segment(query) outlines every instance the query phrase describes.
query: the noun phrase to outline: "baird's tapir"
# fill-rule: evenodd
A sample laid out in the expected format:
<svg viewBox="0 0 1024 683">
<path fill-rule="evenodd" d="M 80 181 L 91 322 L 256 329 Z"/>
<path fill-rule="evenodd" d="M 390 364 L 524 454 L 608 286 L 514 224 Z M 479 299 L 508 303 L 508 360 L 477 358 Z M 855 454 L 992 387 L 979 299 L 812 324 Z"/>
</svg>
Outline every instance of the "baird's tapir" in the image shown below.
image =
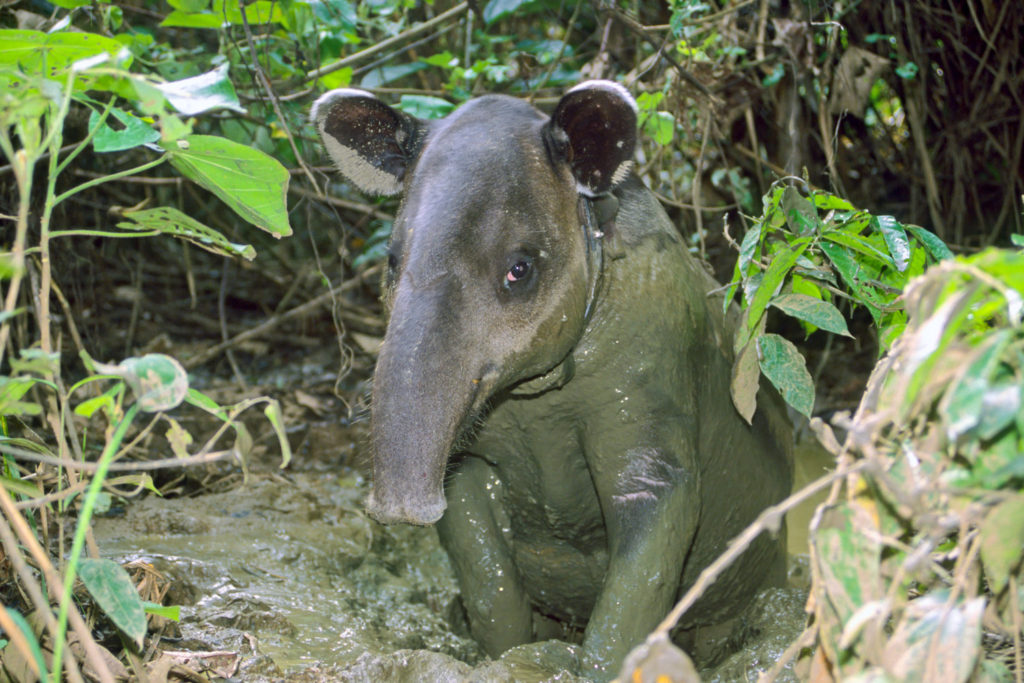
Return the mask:
<svg viewBox="0 0 1024 683">
<path fill-rule="evenodd" d="M 383 523 L 435 524 L 454 567 L 472 632 L 491 656 L 549 635 L 553 621 L 583 631 L 581 675 L 609 679 L 630 649 L 644 639 L 698 575 L 761 510 L 785 497 L 791 486 L 791 446 L 788 422 L 775 396 L 763 389 L 752 426 L 737 413 L 730 399 L 731 331 L 715 282 L 692 256 L 655 198 L 632 170 L 637 133 L 637 106 L 626 89 L 611 81 L 588 81 L 568 90 L 549 116 L 513 96 L 488 95 L 471 100 L 441 120 L 419 120 L 358 89 L 335 89 L 317 99 L 311 114 L 330 156 L 345 177 L 368 194 L 404 195 L 391 235 L 385 301 L 390 317 L 374 375 L 371 417 L 372 491 L 365 502 L 370 516 Z M 784 573 L 784 539 L 763 534 L 684 618 L 683 627 L 721 622 L 734 614 L 766 580 Z"/>
</svg>

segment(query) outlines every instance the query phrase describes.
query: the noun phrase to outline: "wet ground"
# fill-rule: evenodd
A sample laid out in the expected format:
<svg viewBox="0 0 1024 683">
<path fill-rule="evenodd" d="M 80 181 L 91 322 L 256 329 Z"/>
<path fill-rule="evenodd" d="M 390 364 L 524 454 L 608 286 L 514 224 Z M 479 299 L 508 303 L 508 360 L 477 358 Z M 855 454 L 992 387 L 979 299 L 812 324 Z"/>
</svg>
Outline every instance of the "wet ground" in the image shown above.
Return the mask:
<svg viewBox="0 0 1024 683">
<path fill-rule="evenodd" d="M 335 427 L 327 430 L 334 452 L 298 458 L 283 472 L 270 464 L 253 467 L 248 482 L 225 491 L 177 498 L 149 497 L 129 504 L 122 512 L 96 521 L 97 544 L 108 558 L 148 562 L 171 582 L 165 603 L 183 605 L 181 623 L 167 630 L 160 646 L 191 666 L 210 669 L 224 677 L 247 681 L 578 681 L 572 673 L 575 647 L 557 643 L 528 646 L 507 653 L 498 662 L 488 660 L 468 634 L 451 568 L 432 528 L 384 527 L 368 519 L 359 505 L 367 482 L 336 453 L 351 452 L 351 444 L 338 445 L 347 433 Z M 704 681 L 755 681 L 759 672 L 770 668 L 804 625 L 806 562 L 798 556 L 805 546 L 809 508 L 792 516 L 791 547 L 795 552 L 790 588 L 768 590 L 755 600 L 743 621 L 744 647 L 713 669 L 702 671 Z M 797 477 L 802 481 L 819 476 L 828 460 L 811 450 L 800 458 Z"/>
</svg>

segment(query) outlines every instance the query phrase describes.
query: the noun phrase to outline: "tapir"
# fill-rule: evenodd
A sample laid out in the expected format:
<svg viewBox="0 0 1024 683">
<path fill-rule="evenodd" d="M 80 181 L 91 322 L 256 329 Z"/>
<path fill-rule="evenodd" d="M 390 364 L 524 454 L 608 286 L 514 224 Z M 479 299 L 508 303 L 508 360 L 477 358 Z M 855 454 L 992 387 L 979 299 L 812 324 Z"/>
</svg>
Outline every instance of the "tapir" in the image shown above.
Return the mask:
<svg viewBox="0 0 1024 683">
<path fill-rule="evenodd" d="M 373 379 L 370 436 L 372 486 L 365 507 L 379 523 L 434 524 L 453 565 L 471 632 L 490 655 L 549 636 L 553 624 L 582 637 L 579 673 L 599 680 L 611 678 L 625 655 L 653 629 L 700 573 L 761 510 L 785 497 L 791 486 L 791 447 L 785 413 L 766 387 L 751 425 L 738 414 L 731 401 L 732 329 L 714 282 L 633 169 L 638 120 L 636 103 L 624 87 L 612 81 L 586 81 L 567 91 L 548 116 L 524 100 L 496 94 L 473 98 L 442 119 L 420 120 L 361 90 L 336 88 L 317 99 L 311 115 L 329 155 L 343 175 L 368 194 L 403 196 L 392 227 L 384 299 L 389 318 Z M 784 574 L 785 550 L 781 537 L 762 534 L 684 617 L 682 628 L 718 623 L 733 616 L 766 581 Z"/>
</svg>

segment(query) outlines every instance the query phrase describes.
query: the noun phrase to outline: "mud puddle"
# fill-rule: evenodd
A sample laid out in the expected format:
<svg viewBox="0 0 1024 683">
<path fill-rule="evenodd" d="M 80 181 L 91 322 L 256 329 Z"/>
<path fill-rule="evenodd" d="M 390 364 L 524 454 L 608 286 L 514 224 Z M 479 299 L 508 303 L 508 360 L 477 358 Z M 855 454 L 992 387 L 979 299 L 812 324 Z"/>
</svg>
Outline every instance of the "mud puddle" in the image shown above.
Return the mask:
<svg viewBox="0 0 1024 683">
<path fill-rule="evenodd" d="M 250 476 L 247 483 L 229 491 L 179 498 L 149 498 L 129 503 L 123 514 L 97 520 L 95 534 L 103 555 L 119 561 L 139 560 L 151 564 L 171 582 L 165 603 L 182 605 L 182 621 L 166 633 L 159 646 L 183 658 L 191 652 L 190 666 L 205 665 L 215 676 L 244 681 L 583 681 L 572 674 L 576 647 L 554 642 L 513 649 L 496 662 L 488 659 L 468 634 L 452 570 L 432 528 L 384 527 L 366 518 L 360 503 L 368 485 L 353 468 L 298 461 L 283 472 L 267 468 Z M 702 671 L 704 681 L 754 681 L 759 672 L 770 669 L 803 627 L 807 561 L 794 558 L 793 587 L 762 592 L 743 619 L 744 647 L 714 669 Z M 778 680 L 795 680 L 790 672 Z"/>
</svg>

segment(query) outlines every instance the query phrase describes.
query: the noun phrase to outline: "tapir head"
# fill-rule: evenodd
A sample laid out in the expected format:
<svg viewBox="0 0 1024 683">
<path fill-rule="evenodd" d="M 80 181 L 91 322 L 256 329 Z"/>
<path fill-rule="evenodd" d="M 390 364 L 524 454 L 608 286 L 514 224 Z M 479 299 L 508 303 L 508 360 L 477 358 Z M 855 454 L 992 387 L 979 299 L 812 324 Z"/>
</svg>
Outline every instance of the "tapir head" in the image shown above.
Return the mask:
<svg viewBox="0 0 1024 683">
<path fill-rule="evenodd" d="M 636 104 L 623 87 L 609 81 L 591 81 L 573 88 L 562 98 L 549 118 L 525 102 L 501 95 L 473 99 L 444 119 L 426 122 L 399 112 L 362 90 L 341 89 L 328 92 L 315 103 L 312 114 L 330 156 L 345 176 L 367 193 L 405 195 L 391 232 L 387 301 L 391 316 L 374 375 L 372 412 L 373 490 L 367 501 L 368 512 L 380 522 L 434 523 L 446 509 L 443 484 L 448 456 L 496 393 L 553 371 L 565 361 L 583 333 L 593 281 L 579 197 L 605 195 L 628 176 L 635 142 Z"/>
</svg>

